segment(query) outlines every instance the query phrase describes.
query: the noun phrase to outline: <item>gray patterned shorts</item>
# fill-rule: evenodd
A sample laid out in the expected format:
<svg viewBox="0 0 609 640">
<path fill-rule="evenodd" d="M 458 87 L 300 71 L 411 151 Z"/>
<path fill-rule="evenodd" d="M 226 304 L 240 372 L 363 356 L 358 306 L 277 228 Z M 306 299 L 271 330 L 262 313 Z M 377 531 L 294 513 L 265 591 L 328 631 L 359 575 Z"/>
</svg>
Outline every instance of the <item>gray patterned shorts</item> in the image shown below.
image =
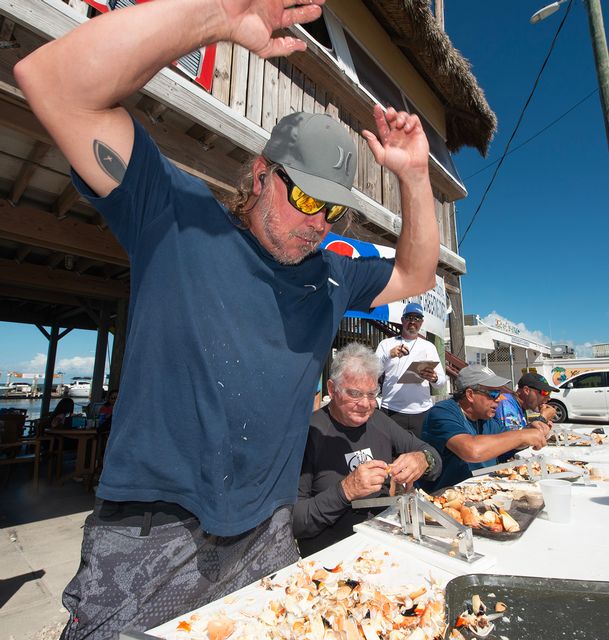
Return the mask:
<svg viewBox="0 0 609 640">
<path fill-rule="evenodd" d="M 94 513 L 85 520 L 80 566 L 76 575 L 67 586 L 63 595 L 63 603 L 70 613 L 70 619 L 62 634 L 62 640 L 115 640 L 121 630 L 146 630 L 219 598 L 296 561 L 299 556 L 292 532 L 291 505 L 276 509 L 273 516 L 253 529 L 237 536 L 219 537 L 205 533 L 195 518 L 151 528 L 149 535 L 141 535 L 141 527 L 101 525 Z"/>
</svg>

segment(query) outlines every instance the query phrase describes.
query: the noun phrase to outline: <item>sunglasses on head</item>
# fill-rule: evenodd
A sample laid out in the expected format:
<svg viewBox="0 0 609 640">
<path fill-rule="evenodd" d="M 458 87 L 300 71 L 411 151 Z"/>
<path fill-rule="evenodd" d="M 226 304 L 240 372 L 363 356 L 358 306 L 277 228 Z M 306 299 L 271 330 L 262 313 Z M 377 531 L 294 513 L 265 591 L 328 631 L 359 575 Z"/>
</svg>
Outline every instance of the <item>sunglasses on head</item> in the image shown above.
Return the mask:
<svg viewBox="0 0 609 640">
<path fill-rule="evenodd" d="M 285 183 L 287 190 L 288 200 L 292 206 L 305 215 L 311 216 L 316 214 L 325 208 L 325 219 L 329 224 L 333 224 L 339 221 L 347 211 L 348 207 L 344 205 L 331 204 L 308 195 L 299 188 L 282 168 L 278 167 L 275 172 L 281 180 Z"/>
<path fill-rule="evenodd" d="M 475 391 L 478 393 L 485 395 L 489 398 L 493 400 L 497 400 L 501 395 L 503 391 L 497 389 L 493 390 L 488 390 L 476 389 Z"/>
</svg>

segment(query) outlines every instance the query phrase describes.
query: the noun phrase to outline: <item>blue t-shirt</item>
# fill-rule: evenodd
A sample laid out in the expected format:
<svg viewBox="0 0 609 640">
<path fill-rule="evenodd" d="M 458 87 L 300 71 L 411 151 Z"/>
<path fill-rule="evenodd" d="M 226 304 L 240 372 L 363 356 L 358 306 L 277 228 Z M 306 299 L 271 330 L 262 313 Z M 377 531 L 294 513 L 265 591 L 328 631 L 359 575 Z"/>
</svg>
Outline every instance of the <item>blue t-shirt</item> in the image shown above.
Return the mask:
<svg viewBox="0 0 609 640">
<path fill-rule="evenodd" d="M 507 428 L 511 430 L 517 430 L 526 427 L 527 423 L 527 419 L 524 411 L 516 399 L 514 395 L 510 393 L 502 394 L 501 399 L 496 410 L 495 419 L 502 423 Z"/>
<path fill-rule="evenodd" d="M 432 407 L 426 417 L 422 433 L 422 439 L 434 447 L 441 456 L 443 465 L 442 472 L 438 479 L 433 482 L 419 481 L 425 490 L 431 491 L 456 484 L 470 477 L 472 470 L 497 464 L 497 460 L 493 458 L 484 462 L 465 462 L 445 446 L 450 437 L 461 434 L 478 435 L 487 435 L 501 433 L 508 430 L 494 419 L 473 421 L 467 418 L 456 401 L 451 398 L 437 403 Z"/>
<path fill-rule="evenodd" d="M 97 496 L 116 501 L 164 501 L 176 503 L 195 514 L 204 530 L 217 535 L 238 535 L 268 518 L 278 506 L 296 502 L 298 480 L 316 386 L 342 316 L 347 309 L 368 311 L 374 298 L 387 285 L 394 262 L 378 258 L 354 259 L 319 250 L 297 265 L 280 265 L 249 232 L 238 228 L 238 221 L 213 197 L 206 184 L 171 165 L 141 126 L 135 121 L 134 149 L 122 184 L 104 198 L 97 198 L 78 176 L 74 176 L 76 186 L 102 214 L 131 259 L 131 291 L 127 339 L 120 388 Z"/>
</svg>

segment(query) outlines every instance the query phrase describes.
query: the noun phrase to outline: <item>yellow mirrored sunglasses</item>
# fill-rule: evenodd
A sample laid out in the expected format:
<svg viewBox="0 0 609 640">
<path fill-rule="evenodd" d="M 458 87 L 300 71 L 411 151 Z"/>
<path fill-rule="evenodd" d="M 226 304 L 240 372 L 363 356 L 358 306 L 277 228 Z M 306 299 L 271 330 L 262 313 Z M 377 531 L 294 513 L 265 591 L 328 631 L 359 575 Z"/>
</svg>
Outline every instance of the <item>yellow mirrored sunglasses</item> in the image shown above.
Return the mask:
<svg viewBox="0 0 609 640">
<path fill-rule="evenodd" d="M 275 172 L 281 180 L 285 183 L 287 188 L 288 200 L 292 206 L 302 213 L 310 216 L 316 214 L 325 208 L 325 218 L 326 222 L 333 224 L 340 220 L 348 210 L 348 206 L 328 203 L 322 200 L 315 199 L 304 192 L 296 185 L 282 168 L 277 168 Z"/>
</svg>

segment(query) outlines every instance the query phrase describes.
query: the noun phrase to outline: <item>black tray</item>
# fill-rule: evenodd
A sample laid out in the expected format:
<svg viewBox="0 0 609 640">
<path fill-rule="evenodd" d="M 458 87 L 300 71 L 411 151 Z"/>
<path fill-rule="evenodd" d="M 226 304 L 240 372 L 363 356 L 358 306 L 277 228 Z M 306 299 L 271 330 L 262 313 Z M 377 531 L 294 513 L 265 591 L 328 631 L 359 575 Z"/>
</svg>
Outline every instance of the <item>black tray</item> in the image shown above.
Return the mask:
<svg viewBox="0 0 609 640">
<path fill-rule="evenodd" d="M 535 519 L 539 513 L 545 506 L 540 494 L 527 496 L 520 499 L 513 499 L 510 507 L 507 511 L 521 527 L 518 532 L 495 532 L 482 528 L 472 528 L 473 535 L 499 541 L 509 541 L 518 539 L 531 524 Z M 450 487 L 446 487 L 432 495 L 441 495 Z M 467 502 L 477 506 L 476 502 Z"/>
<path fill-rule="evenodd" d="M 471 601 L 473 594 L 479 594 L 489 613 L 493 613 L 495 603 L 500 601 L 508 605 L 503 617 L 493 621 L 495 628 L 486 639 L 498 640 L 502 637 L 517 640 L 557 639 L 600 640 L 609 637 L 609 582 L 484 574 L 471 574 L 457 577 L 448 582 L 446 589 L 447 620 L 450 626 L 445 635 L 446 639 L 459 614 L 465 610 L 465 601 Z"/>
</svg>

